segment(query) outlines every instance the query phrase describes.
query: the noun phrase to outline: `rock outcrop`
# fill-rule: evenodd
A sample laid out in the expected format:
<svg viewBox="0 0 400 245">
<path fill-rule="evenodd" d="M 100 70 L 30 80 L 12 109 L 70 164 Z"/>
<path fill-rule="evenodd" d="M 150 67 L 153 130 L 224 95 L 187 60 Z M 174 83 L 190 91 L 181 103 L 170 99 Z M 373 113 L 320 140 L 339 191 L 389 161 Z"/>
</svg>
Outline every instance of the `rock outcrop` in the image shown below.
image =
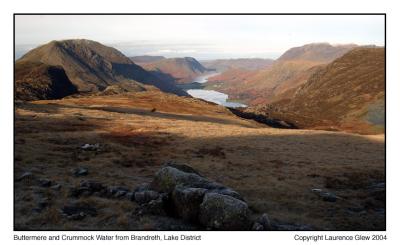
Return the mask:
<svg viewBox="0 0 400 245">
<path fill-rule="evenodd" d="M 142 205 L 137 212 L 141 214 L 146 213 L 158 213 L 161 206 L 165 207 L 165 214 L 180 218 L 191 223 L 200 225 L 206 229 L 221 230 L 249 230 L 252 223 L 248 206 L 243 197 L 237 192 L 219 183 L 214 182 L 200 175 L 192 168 L 186 165 L 173 164 L 169 163 L 163 167 L 156 173 L 154 178 L 150 185 L 150 190 L 140 191 L 135 193 L 135 201 Z M 154 206 L 154 212 L 150 210 Z"/>
</svg>

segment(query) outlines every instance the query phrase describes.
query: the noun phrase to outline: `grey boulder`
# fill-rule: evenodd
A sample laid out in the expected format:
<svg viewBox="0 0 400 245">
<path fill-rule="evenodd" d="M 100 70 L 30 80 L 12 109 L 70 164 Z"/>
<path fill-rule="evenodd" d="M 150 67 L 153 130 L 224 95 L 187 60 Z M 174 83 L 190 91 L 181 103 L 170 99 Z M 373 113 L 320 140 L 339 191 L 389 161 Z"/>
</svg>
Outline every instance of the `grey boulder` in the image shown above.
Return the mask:
<svg viewBox="0 0 400 245">
<path fill-rule="evenodd" d="M 219 230 L 249 230 L 251 225 L 250 216 L 250 211 L 246 203 L 230 196 L 224 195 L 217 193 L 207 193 L 204 197 L 203 201 L 200 206 L 199 219 L 200 223 L 208 228 Z"/>
</svg>

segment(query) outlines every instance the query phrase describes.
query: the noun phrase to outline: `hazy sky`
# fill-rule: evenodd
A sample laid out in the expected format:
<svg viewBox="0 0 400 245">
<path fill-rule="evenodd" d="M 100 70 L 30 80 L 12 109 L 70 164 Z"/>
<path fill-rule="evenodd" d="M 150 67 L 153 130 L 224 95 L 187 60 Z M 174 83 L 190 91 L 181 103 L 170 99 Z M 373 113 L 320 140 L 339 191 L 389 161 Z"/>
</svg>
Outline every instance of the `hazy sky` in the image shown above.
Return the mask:
<svg viewBox="0 0 400 245">
<path fill-rule="evenodd" d="M 321 16 L 278 16 L 274 15 L 252 16 L 247 15 L 235 16 L 173 16 L 169 15 L 159 16 L 55 16 L 31 16 L 15 16 L 15 32 L 16 54 L 18 56 L 35 47 L 53 40 L 77 38 L 92 39 L 114 47 L 118 49 L 128 56 L 141 55 L 162 55 L 168 57 L 190 56 L 201 59 L 254 57 L 269 58 L 276 58 L 289 48 L 315 42 L 328 42 L 332 44 L 346 44 L 351 43 L 384 45 L 384 16 L 345 16 L 341 15 Z"/>
</svg>

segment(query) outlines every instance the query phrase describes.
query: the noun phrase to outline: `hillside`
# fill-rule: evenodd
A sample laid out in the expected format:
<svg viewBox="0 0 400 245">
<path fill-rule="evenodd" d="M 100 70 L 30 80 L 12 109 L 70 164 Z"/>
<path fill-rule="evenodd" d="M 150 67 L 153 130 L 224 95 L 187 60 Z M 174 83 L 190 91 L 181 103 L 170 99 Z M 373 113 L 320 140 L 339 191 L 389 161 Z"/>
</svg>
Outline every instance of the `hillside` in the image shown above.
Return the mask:
<svg viewBox="0 0 400 245">
<path fill-rule="evenodd" d="M 202 175 L 237 191 L 246 201 L 257 216 L 267 212 L 273 230 L 385 230 L 385 189 L 380 188 L 384 182 L 385 149 L 383 136 L 366 136 L 337 132 L 277 129 L 236 117 L 226 108 L 192 98 L 181 97 L 155 91 L 144 91 L 130 94 L 71 98 L 17 104 L 15 114 L 15 230 L 178 230 L 205 229 L 161 213 L 138 213 L 147 206 L 134 201 L 125 193 L 143 189 L 144 183 L 149 183 L 163 164 L 170 161 L 191 166 Z M 334 202 L 323 199 L 313 192 L 313 188 L 319 188 L 339 196 Z M 108 196 L 95 191 L 105 187 L 114 194 Z"/>
<path fill-rule="evenodd" d="M 186 93 L 176 87 L 172 80 L 163 80 L 135 64 L 127 57 L 117 50 L 94 41 L 82 39 L 73 40 L 53 41 L 32 50 L 18 60 L 22 62 L 40 62 L 48 65 L 61 66 L 65 71 L 71 82 L 77 87 L 80 92 L 96 91 L 100 91 L 106 88 L 107 86 L 120 81 L 130 79 L 145 84 L 152 85 L 166 92 L 174 93 L 180 95 L 186 95 Z"/>
<path fill-rule="evenodd" d="M 310 75 L 320 66 L 332 61 L 354 47 L 353 45 L 344 45 L 334 46 L 327 44 L 308 44 L 303 46 L 292 48 L 287 51 L 269 67 L 260 70 L 244 78 L 241 83 L 236 83 L 232 84 L 229 79 L 224 81 L 225 73 L 220 74 L 219 77 L 208 79 L 213 83 L 217 82 L 221 85 L 219 91 L 228 93 L 232 99 L 236 99 L 241 100 L 250 105 L 255 105 L 269 103 L 273 101 L 291 97 L 298 86 L 306 82 Z M 244 77 L 242 74 L 237 76 Z"/>
<path fill-rule="evenodd" d="M 160 72 L 168 75 L 175 79 L 179 83 L 189 83 L 193 81 L 197 77 L 209 71 L 204 67 L 195 59 L 191 57 L 185 57 L 183 58 L 174 58 L 164 59 L 151 63 L 147 63 L 142 65 L 146 70 L 156 72 Z"/>
<path fill-rule="evenodd" d="M 328 43 L 313 43 L 297 47 L 291 48 L 279 57 L 278 61 L 297 60 L 305 60 L 318 62 L 327 63 L 341 56 L 358 45 L 353 44 L 343 45 L 332 45 Z"/>
<path fill-rule="evenodd" d="M 53 99 L 58 99 L 76 93 L 77 91 L 76 87 L 71 83 L 62 67 L 52 66 L 41 63 L 37 63 L 18 61 L 15 66 L 15 99 L 20 100 L 30 100 Z"/>
<path fill-rule="evenodd" d="M 303 128 L 321 128 L 333 130 L 344 130 L 361 133 L 380 133 L 384 132 L 385 117 L 385 48 L 358 48 L 349 52 L 316 72 L 299 88 L 291 99 L 278 101 L 261 110 L 267 111 L 271 117 L 280 118 L 293 123 Z"/>
<path fill-rule="evenodd" d="M 227 71 L 233 69 L 256 70 L 268 67 L 269 66 L 275 61 L 271 59 L 251 58 L 241 58 L 239 59 L 225 59 L 209 60 L 201 61 L 201 65 L 202 63 L 206 68 L 210 69 L 214 69 L 219 72 L 222 72 Z"/>
</svg>

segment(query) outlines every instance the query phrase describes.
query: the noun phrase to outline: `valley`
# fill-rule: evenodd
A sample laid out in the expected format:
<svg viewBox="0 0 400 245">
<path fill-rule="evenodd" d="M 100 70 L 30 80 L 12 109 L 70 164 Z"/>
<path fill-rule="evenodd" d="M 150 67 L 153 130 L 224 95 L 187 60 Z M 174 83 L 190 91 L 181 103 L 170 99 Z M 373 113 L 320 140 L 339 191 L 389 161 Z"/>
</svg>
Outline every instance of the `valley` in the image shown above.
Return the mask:
<svg viewBox="0 0 400 245">
<path fill-rule="evenodd" d="M 198 61 L 192 57 L 169 57 L 144 55 L 128 57 L 116 49 L 91 40 L 76 39 L 50 42 L 30 51 L 15 62 L 15 114 L 14 205 L 16 230 L 317 230 L 386 230 L 385 121 L 385 50 L 381 47 L 360 47 L 352 45 L 309 44 L 289 49 L 276 60 L 253 58 Z"/>
</svg>

